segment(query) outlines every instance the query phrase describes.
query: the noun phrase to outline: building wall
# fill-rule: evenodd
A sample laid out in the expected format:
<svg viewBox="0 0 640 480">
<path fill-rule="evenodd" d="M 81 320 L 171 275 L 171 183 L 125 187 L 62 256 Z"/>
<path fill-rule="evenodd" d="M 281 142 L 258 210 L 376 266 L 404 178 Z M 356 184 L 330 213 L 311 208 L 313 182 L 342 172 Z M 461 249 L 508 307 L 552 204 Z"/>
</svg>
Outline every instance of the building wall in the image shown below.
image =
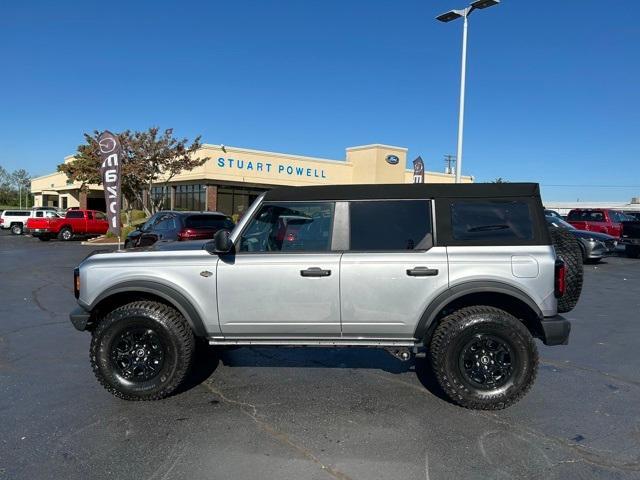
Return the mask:
<svg viewBox="0 0 640 480">
<path fill-rule="evenodd" d="M 407 148 L 377 144 L 346 148 L 346 160 L 334 160 L 216 145 L 204 144 L 196 155 L 200 158 L 208 157 L 207 162 L 191 171 L 180 174 L 171 179 L 171 185 L 191 184 L 195 183 L 214 186 L 243 186 L 259 188 L 268 188 L 281 185 L 315 185 L 385 183 L 411 183 L 413 179 L 412 171 L 406 169 Z M 53 202 L 53 197 L 58 194 L 57 205 L 61 207 L 63 198 L 67 197 L 67 207 L 82 206 L 79 182 L 69 182 L 64 173 L 53 173 L 32 180 L 31 187 L 37 205 Z M 425 171 L 425 183 L 454 183 L 454 175 Z M 101 195 L 102 187 L 98 185 L 88 185 L 89 196 Z M 207 206 L 214 204 L 212 194 L 207 193 Z M 462 182 L 472 182 L 474 177 L 464 176 Z M 73 161 L 73 155 L 64 158 L 65 163 Z M 389 156 L 397 157 L 398 161 L 388 161 Z"/>
</svg>

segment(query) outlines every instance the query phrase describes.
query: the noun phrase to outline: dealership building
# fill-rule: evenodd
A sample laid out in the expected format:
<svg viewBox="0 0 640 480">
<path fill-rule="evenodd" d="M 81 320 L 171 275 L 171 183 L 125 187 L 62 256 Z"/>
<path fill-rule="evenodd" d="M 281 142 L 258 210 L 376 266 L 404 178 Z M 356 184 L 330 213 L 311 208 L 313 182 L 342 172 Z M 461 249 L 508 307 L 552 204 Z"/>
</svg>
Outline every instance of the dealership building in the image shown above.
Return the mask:
<svg viewBox="0 0 640 480">
<path fill-rule="evenodd" d="M 339 184 L 377 184 L 422 182 L 427 183 L 452 183 L 456 180 L 454 174 L 426 171 L 421 160 L 414 160 L 414 169 L 406 169 L 407 148 L 376 144 L 346 148 L 346 159 L 334 160 L 217 145 L 204 144 L 195 156 L 208 159 L 202 166 L 175 176 L 167 184 L 160 182 L 147 193 L 154 199 L 161 202 L 165 209 L 221 211 L 229 215 L 242 214 L 259 194 L 276 186 L 334 185 Z M 105 204 L 102 185 L 90 185 L 84 190 L 79 182 L 70 181 L 64 173 L 58 172 L 32 179 L 31 186 L 36 206 L 51 206 L 65 209 L 75 207 L 105 210 Z M 463 176 L 462 181 L 467 183 L 473 182 L 473 177 Z M 74 156 L 65 157 L 65 163 L 74 161 Z"/>
</svg>

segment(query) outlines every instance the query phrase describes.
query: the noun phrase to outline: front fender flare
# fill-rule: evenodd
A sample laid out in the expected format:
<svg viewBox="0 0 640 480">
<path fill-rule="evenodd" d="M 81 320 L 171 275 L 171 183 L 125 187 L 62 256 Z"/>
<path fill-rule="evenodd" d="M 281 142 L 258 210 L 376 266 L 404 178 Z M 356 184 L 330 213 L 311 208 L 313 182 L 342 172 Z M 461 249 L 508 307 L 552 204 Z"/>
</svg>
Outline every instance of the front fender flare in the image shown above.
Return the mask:
<svg viewBox="0 0 640 480">
<path fill-rule="evenodd" d="M 199 337 L 207 337 L 207 332 L 203 320 L 189 299 L 188 299 L 180 292 L 170 286 L 161 283 L 148 280 L 132 280 L 117 284 L 107 289 L 95 298 L 90 305 L 83 305 L 87 311 L 92 311 L 103 301 L 115 295 L 122 293 L 132 293 L 139 292 L 151 294 L 160 297 L 176 308 L 185 318 L 191 327 L 195 335 Z"/>
</svg>

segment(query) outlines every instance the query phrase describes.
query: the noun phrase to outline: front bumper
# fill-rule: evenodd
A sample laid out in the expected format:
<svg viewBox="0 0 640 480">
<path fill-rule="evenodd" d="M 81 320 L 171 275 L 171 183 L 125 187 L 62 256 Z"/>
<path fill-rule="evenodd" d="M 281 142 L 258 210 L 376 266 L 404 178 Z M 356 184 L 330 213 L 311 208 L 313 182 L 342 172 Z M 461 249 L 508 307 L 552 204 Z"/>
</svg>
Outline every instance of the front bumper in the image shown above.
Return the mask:
<svg viewBox="0 0 640 480">
<path fill-rule="evenodd" d="M 546 317 L 541 320 L 541 325 L 543 332 L 543 343 L 548 346 L 563 345 L 567 345 L 571 328 L 571 323 L 561 315 L 557 315 L 552 317 Z"/>
<path fill-rule="evenodd" d="M 90 325 L 90 320 L 91 314 L 81 306 L 77 306 L 69 315 L 71 322 L 76 329 L 80 331 L 85 331 Z"/>
</svg>

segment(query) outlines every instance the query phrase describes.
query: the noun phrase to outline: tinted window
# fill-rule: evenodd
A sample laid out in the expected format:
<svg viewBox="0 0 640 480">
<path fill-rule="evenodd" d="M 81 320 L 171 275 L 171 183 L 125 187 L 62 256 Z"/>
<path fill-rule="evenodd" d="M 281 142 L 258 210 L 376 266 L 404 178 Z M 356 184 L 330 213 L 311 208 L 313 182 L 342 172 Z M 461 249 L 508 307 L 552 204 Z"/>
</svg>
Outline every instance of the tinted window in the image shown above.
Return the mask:
<svg viewBox="0 0 640 480">
<path fill-rule="evenodd" d="M 412 200 L 408 201 L 363 201 L 350 203 L 350 250 L 363 251 L 384 251 L 393 250 L 402 251 L 418 249 L 429 249 L 432 245 L 432 238 L 429 201 L 423 200 Z"/>
<path fill-rule="evenodd" d="M 247 252 L 292 252 L 311 251 L 316 252 L 329 251 L 331 247 L 331 235 L 334 203 L 308 202 L 310 203 L 287 203 L 263 205 L 259 212 L 251 221 L 247 229 L 243 232 L 240 244 L 240 251 Z"/>
<path fill-rule="evenodd" d="M 68 211 L 66 215 L 66 218 L 84 218 L 84 212 L 76 210 L 71 210 L 73 211 Z"/>
<path fill-rule="evenodd" d="M 30 216 L 30 212 L 26 211 L 5 211 L 4 214 L 6 216 Z"/>
<path fill-rule="evenodd" d="M 177 228 L 177 223 L 175 215 L 170 214 L 166 214 L 158 218 L 157 223 L 153 226 L 152 230 L 163 231 L 168 231 L 173 230 Z"/>
<path fill-rule="evenodd" d="M 42 211 L 37 211 L 35 215 L 37 219 L 38 218 L 43 218 L 44 216 L 44 212 Z"/>
<path fill-rule="evenodd" d="M 567 218 L 570 221 L 580 221 L 603 222 L 604 220 L 604 214 L 600 211 L 582 211 L 576 210 L 578 211 L 571 211 Z"/>
<path fill-rule="evenodd" d="M 452 230 L 454 239 L 470 241 L 503 240 L 515 239 L 522 240 L 533 240 L 533 224 L 530 209 L 526 203 L 518 201 L 486 201 L 484 202 L 455 202 L 451 204 Z"/>
<path fill-rule="evenodd" d="M 95 212 L 94 217 L 97 220 L 105 220 L 106 222 L 106 214 L 105 214 L 101 212 Z"/>
<path fill-rule="evenodd" d="M 229 218 L 218 215 L 193 215 L 186 218 L 185 223 L 185 227 L 190 228 L 224 229 L 233 229 L 233 222 Z"/>
</svg>

